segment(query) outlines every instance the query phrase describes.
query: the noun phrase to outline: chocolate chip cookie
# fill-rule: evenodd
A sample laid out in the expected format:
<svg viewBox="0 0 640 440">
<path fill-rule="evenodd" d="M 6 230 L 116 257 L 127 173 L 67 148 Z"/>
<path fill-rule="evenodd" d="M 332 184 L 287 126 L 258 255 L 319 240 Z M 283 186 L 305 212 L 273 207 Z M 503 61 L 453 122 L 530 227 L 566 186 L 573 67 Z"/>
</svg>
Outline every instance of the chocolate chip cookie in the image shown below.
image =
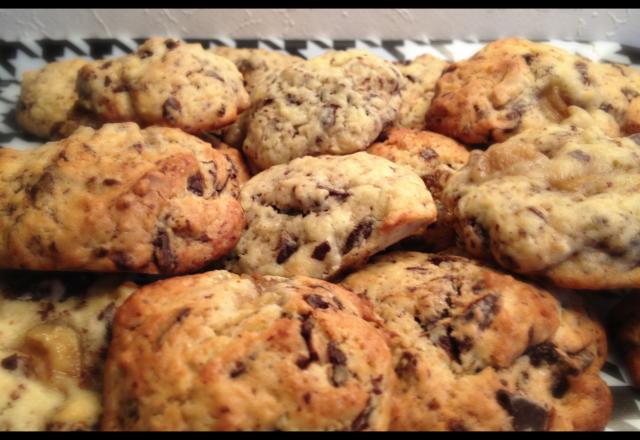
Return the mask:
<svg viewBox="0 0 640 440">
<path fill-rule="evenodd" d="M 173 39 L 151 38 L 141 45 L 135 53 L 119 58 L 91 63 L 80 70 L 77 83 L 80 105 L 93 113 L 106 122 L 136 122 L 143 126 L 156 125 L 175 127 L 194 134 L 208 131 L 231 124 L 243 110 L 249 106 L 249 97 L 243 85 L 242 75 L 231 61 L 206 50 L 199 44 L 188 44 Z"/>
<path fill-rule="evenodd" d="M 428 128 L 470 144 L 489 144 L 503 141 L 513 135 L 529 128 L 542 128 L 551 123 L 560 122 L 570 116 L 570 107 L 576 106 L 586 110 L 593 116 L 595 122 L 610 135 L 615 136 L 636 133 L 640 131 L 640 72 L 632 67 L 615 64 L 597 63 L 546 44 L 536 43 L 521 39 L 503 39 L 489 44 L 470 59 L 453 64 L 447 68 L 437 83 L 435 96 L 427 115 Z"/>
<path fill-rule="evenodd" d="M 564 125 L 551 125 L 539 130 L 528 130 L 502 143 L 491 146 L 486 152 L 473 151 L 468 166 L 449 178 L 443 194 L 444 204 L 455 214 L 457 231 L 470 255 L 481 258 L 494 258 L 502 266 L 512 271 L 530 275 L 547 277 L 559 286 L 586 289 L 608 289 L 640 286 L 640 249 L 636 238 L 640 232 L 640 160 L 637 137 L 613 138 L 603 133 L 584 110 L 576 109 Z"/>
<path fill-rule="evenodd" d="M 426 114 L 429 108 L 435 92 L 436 83 L 444 70 L 448 67 L 450 63 L 430 55 L 426 54 L 407 62 L 399 62 L 395 64 L 405 79 L 405 86 L 402 96 L 402 102 L 399 110 L 399 114 L 395 124 L 397 126 L 420 130 L 424 129 L 426 125 Z"/>
<path fill-rule="evenodd" d="M 241 201 L 248 224 L 226 267 L 236 272 L 268 274 L 281 276 L 304 275 L 322 279 L 330 278 L 347 268 L 362 264 L 367 258 L 406 237 L 420 232 L 436 219 L 436 209 L 431 196 L 419 176 L 407 168 L 376 156 L 362 152 L 344 156 L 326 156 L 298 158 L 287 164 L 275 166 L 253 177 L 241 190 Z"/>
<path fill-rule="evenodd" d="M 101 412 L 103 367 L 110 338 L 110 328 L 116 309 L 137 287 L 134 283 L 124 280 L 122 276 L 99 277 L 90 274 L 62 273 L 0 272 L 0 418 L 0 431 L 50 431 L 95 430 L 99 424 Z"/>
<path fill-rule="evenodd" d="M 447 212 L 441 201 L 442 192 L 448 178 L 456 171 L 463 167 L 468 161 L 469 153 L 465 147 L 454 140 L 433 132 L 412 130 L 404 128 L 392 128 L 381 136 L 381 139 L 366 150 L 368 153 L 380 156 L 399 164 L 410 167 L 423 179 L 435 202 L 438 210 L 438 221 L 430 225 L 423 236 L 425 243 L 430 250 L 441 250 L 453 245 L 455 240 L 455 234 L 451 213 Z"/>
<path fill-rule="evenodd" d="M 66 139 L 46 144 L 37 149 L 23 151 L 6 148 L 0 149 L 0 231 L 0 267 L 40 270 L 128 271 L 150 273 L 177 273 L 193 271 L 226 254 L 236 243 L 244 226 L 244 216 L 238 199 L 239 187 L 234 166 L 223 154 L 199 139 L 174 128 L 152 127 L 142 130 L 134 123 L 106 124 L 99 130 L 83 127 Z"/>
<path fill-rule="evenodd" d="M 618 303 L 611 312 L 609 322 L 612 336 L 620 350 L 630 374 L 632 382 L 635 387 L 640 388 L 640 295 L 636 292 L 630 292 L 623 300 Z"/>
<path fill-rule="evenodd" d="M 225 271 L 213 272 L 164 280 L 139 289 L 118 311 L 113 326 L 113 337 L 105 369 L 105 405 L 102 428 L 106 430 L 384 430 L 388 428 L 391 380 L 393 376 L 390 353 L 382 333 L 374 326 L 369 305 L 348 291 L 330 283 L 305 277 L 284 278 L 235 275 Z"/>
<path fill-rule="evenodd" d="M 605 427 L 612 408 L 611 393 L 597 372 L 606 359 L 606 338 L 601 326 L 589 316 L 576 298 L 560 301 L 547 291 L 521 282 L 462 257 L 411 252 L 397 252 L 378 257 L 366 268 L 347 277 L 341 285 L 371 302 L 389 334 L 397 381 L 393 393 L 390 430 L 537 430 L 600 430 Z"/>
<path fill-rule="evenodd" d="M 277 72 L 255 88 L 252 97 L 254 104 L 250 113 L 247 135 L 242 148 L 255 169 L 265 169 L 273 165 L 285 163 L 295 158 L 310 155 L 314 156 L 325 154 L 342 155 L 364 150 L 375 140 L 385 127 L 396 119 L 401 102 L 402 76 L 394 65 L 365 51 L 351 50 L 341 52 L 331 51 L 308 61 L 292 64 Z"/>
<path fill-rule="evenodd" d="M 77 127 L 82 125 L 96 127 L 100 125 L 96 117 L 81 109 L 77 105 L 76 80 L 80 69 L 89 62 L 78 59 L 72 59 L 50 63 L 38 70 L 27 71 L 23 75 L 21 85 L 21 94 L 16 110 L 16 119 L 19 125 L 27 132 L 43 139 L 55 139 L 70 135 Z"/>
<path fill-rule="evenodd" d="M 217 55 L 227 58 L 232 61 L 243 75 L 245 88 L 249 93 L 251 104 L 255 102 L 251 98 L 253 90 L 260 84 L 264 84 L 268 79 L 269 75 L 291 64 L 304 61 L 299 57 L 293 56 L 274 51 L 254 48 L 234 48 L 221 46 L 210 49 Z M 245 138 L 248 125 L 250 110 L 242 113 L 234 123 L 219 130 L 219 134 L 224 142 L 236 148 L 241 148 Z"/>
</svg>

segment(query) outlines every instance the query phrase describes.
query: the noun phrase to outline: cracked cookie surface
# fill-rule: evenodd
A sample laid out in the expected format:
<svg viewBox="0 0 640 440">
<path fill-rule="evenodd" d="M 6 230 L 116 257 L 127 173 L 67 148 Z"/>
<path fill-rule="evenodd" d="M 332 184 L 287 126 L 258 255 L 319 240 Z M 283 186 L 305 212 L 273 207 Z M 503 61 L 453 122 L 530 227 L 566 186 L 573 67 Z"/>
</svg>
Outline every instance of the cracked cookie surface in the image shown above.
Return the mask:
<svg viewBox="0 0 640 440">
<path fill-rule="evenodd" d="M 279 71 L 255 89 L 251 99 L 255 102 L 250 114 L 247 135 L 242 148 L 256 169 L 265 169 L 273 165 L 285 163 L 295 158 L 309 155 L 313 156 L 327 154 L 342 155 L 364 150 L 374 141 L 384 128 L 395 120 L 400 106 L 403 82 L 401 74 L 393 64 L 364 51 L 351 50 L 341 52 L 331 51 L 307 61 L 293 64 Z"/>
<path fill-rule="evenodd" d="M 389 336 L 397 382 L 393 392 L 390 430 L 595 430 L 604 428 L 611 412 L 612 403 L 609 389 L 597 373 L 606 358 L 606 337 L 601 325 L 592 319 L 582 306 L 579 298 L 564 291 L 565 298 L 559 300 L 545 290 L 520 282 L 509 276 L 481 266 L 471 260 L 456 256 L 410 252 L 397 252 L 378 257 L 364 269 L 348 276 L 341 285 L 370 301 Z"/>
<path fill-rule="evenodd" d="M 472 151 L 469 165 L 448 180 L 443 196 L 445 205 L 454 213 L 458 233 L 470 255 L 481 258 L 495 258 L 498 263 L 509 270 L 533 276 L 545 276 L 561 287 L 592 289 L 608 289 L 640 286 L 640 249 L 637 238 L 640 232 L 640 153 L 637 135 L 624 138 L 610 138 L 597 128 L 586 112 L 576 109 L 564 125 L 551 125 L 539 130 L 528 130 L 502 143 L 492 145 L 486 152 Z"/>
<path fill-rule="evenodd" d="M 408 168 L 364 152 L 343 156 L 326 156 L 298 158 L 287 164 L 272 167 L 253 177 L 241 190 L 241 201 L 248 224 L 228 263 L 228 268 L 239 273 L 255 273 L 284 276 L 305 275 L 323 279 L 330 278 L 345 269 L 363 263 L 370 256 L 406 237 L 421 231 L 436 219 L 436 209 L 430 194 L 419 177 Z"/>
<path fill-rule="evenodd" d="M 636 133 L 640 131 L 640 71 L 629 66 L 594 62 L 549 45 L 518 39 L 505 39 L 490 43 L 470 59 L 452 64 L 438 81 L 435 95 L 427 116 L 427 128 L 447 135 L 469 144 L 489 144 L 503 141 L 513 135 L 529 128 L 541 128 L 551 123 L 558 123 L 570 116 L 569 107 L 575 106 L 585 109 L 593 116 L 594 122 L 612 136 Z"/>
<path fill-rule="evenodd" d="M 84 125 L 94 127 L 100 125 L 96 117 L 92 117 L 89 113 L 81 111 L 76 105 L 78 97 L 76 90 L 76 80 L 80 69 L 88 64 L 88 60 L 72 59 L 50 63 L 38 70 L 28 71 L 23 74 L 21 85 L 21 93 L 16 110 L 16 120 L 23 129 L 29 133 L 44 139 L 53 139 L 68 136 L 79 126 Z"/>
<path fill-rule="evenodd" d="M 143 126 L 156 125 L 176 127 L 193 134 L 201 133 L 231 124 L 249 105 L 249 97 L 243 85 L 242 75 L 231 61 L 206 50 L 200 44 L 189 44 L 171 39 L 153 38 L 140 45 L 135 53 L 119 58 L 94 62 L 80 69 L 78 80 L 79 104 L 94 113 L 105 122 L 135 122 Z"/>
<path fill-rule="evenodd" d="M 244 226 L 244 217 L 238 198 L 239 190 L 235 166 L 223 154 L 199 139 L 174 128 L 152 127 L 142 130 L 134 123 L 106 124 L 99 130 L 83 127 L 68 138 L 26 151 L 0 148 L 0 199 L 4 208 L 0 220 L 0 267 L 39 270 L 69 270 L 124 271 L 154 273 L 178 273 L 196 270 L 227 253 L 236 243 Z"/>
<path fill-rule="evenodd" d="M 389 418 L 389 391 L 392 375 L 390 354 L 382 333 L 375 328 L 368 304 L 339 286 L 306 277 L 285 278 L 240 276 L 224 271 L 168 279 L 142 288 L 119 309 L 113 325 L 113 339 L 105 369 L 105 411 L 102 426 L 104 430 L 386 430 Z"/>
<path fill-rule="evenodd" d="M 383 157 L 395 163 L 409 167 L 422 178 L 430 192 L 436 204 L 438 212 L 437 222 L 430 225 L 423 236 L 425 243 L 432 251 L 441 250 L 453 245 L 455 241 L 454 221 L 442 202 L 442 192 L 449 177 L 456 171 L 460 169 L 468 162 L 469 152 L 465 147 L 452 139 L 433 132 L 412 130 L 404 128 L 393 128 L 383 134 L 384 138 L 367 149 L 367 153 Z"/>
</svg>

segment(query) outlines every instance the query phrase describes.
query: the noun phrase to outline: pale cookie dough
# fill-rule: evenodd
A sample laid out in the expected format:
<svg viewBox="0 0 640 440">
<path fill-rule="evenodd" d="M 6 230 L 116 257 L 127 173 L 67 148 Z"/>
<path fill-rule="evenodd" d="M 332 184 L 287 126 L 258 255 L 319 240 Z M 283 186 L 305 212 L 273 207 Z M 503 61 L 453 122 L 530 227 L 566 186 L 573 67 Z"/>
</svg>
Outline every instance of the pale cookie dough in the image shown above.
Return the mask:
<svg viewBox="0 0 640 440">
<path fill-rule="evenodd" d="M 418 57 L 411 61 L 394 63 L 402 74 L 405 80 L 405 88 L 402 95 L 402 101 L 398 117 L 395 123 L 395 126 L 421 130 L 425 128 L 426 124 L 426 115 L 434 95 L 436 83 L 444 71 L 450 64 L 450 63 L 430 55 L 426 54 Z"/>
<path fill-rule="evenodd" d="M 194 134 L 201 133 L 231 124 L 249 105 L 249 96 L 243 85 L 242 75 L 231 61 L 206 50 L 200 45 L 156 37 L 148 40 L 138 48 L 135 53 L 119 58 L 91 63 L 80 70 L 78 81 L 79 104 L 97 115 L 106 122 L 136 122 L 141 125 L 158 125 L 175 127 Z"/>
<path fill-rule="evenodd" d="M 111 324 L 117 308 L 138 286 L 117 276 L 98 278 L 94 275 L 15 272 L 0 273 L 0 431 L 53 431 L 94 430 L 98 428 L 102 409 L 102 373 L 110 338 Z"/>
<path fill-rule="evenodd" d="M 254 104 L 250 113 L 247 136 L 243 145 L 243 150 L 255 169 L 265 169 L 273 165 L 285 163 L 302 156 L 327 154 L 342 155 L 364 150 L 375 140 L 385 127 L 393 123 L 397 116 L 401 101 L 403 83 L 401 74 L 393 64 L 364 51 L 350 50 L 341 52 L 330 51 L 309 61 L 293 64 L 277 72 L 254 90 L 252 97 Z"/>
<path fill-rule="evenodd" d="M 640 286 L 640 247 L 638 240 L 640 233 L 640 146 L 638 137 L 614 138 L 606 136 L 583 110 L 575 109 L 565 125 L 551 125 L 538 130 L 528 130 L 500 144 L 494 144 L 485 152 L 473 151 L 468 166 L 449 178 L 443 194 L 444 204 L 455 214 L 458 233 L 470 254 L 476 257 L 495 258 L 500 265 L 512 271 L 533 276 L 545 276 L 562 287 L 589 289 L 608 289 Z"/>
<path fill-rule="evenodd" d="M 76 80 L 80 69 L 89 62 L 78 58 L 50 63 L 38 70 L 27 71 L 23 75 L 21 85 L 21 93 L 16 109 L 16 119 L 19 125 L 27 132 L 43 139 L 54 139 L 68 136 L 77 128 L 82 125 L 96 127 L 100 125 L 96 117 L 76 106 L 78 96 L 76 90 Z"/>
</svg>

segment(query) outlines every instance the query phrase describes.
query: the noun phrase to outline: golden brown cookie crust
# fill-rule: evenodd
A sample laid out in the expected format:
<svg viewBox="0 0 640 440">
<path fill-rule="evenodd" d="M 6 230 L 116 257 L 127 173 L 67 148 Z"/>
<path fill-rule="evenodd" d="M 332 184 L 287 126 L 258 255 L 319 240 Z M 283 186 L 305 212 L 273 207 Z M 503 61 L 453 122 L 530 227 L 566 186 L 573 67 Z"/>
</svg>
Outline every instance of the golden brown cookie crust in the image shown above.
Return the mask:
<svg viewBox="0 0 640 440">
<path fill-rule="evenodd" d="M 6 208 L 0 220 L 0 267 L 48 270 L 128 271 L 150 273 L 182 273 L 196 270 L 227 253 L 235 244 L 244 226 L 244 216 L 237 198 L 239 187 L 232 163 L 224 155 L 199 139 L 173 128 L 153 127 L 142 130 L 135 123 L 105 124 L 100 130 L 81 128 L 68 138 L 26 152 L 5 148 L 0 150 L 0 199 Z"/>
<path fill-rule="evenodd" d="M 600 430 L 607 424 L 612 406 L 610 391 L 597 372 L 606 357 L 606 338 L 601 326 L 587 315 L 579 302 L 559 301 L 548 292 L 477 264 L 471 260 L 450 255 L 395 252 L 378 257 L 362 270 L 349 276 L 340 284 L 370 301 L 385 330 L 390 333 L 390 342 L 397 380 L 392 407 L 391 430 Z"/>
<path fill-rule="evenodd" d="M 105 411 L 101 428 L 110 430 L 387 430 L 389 417 L 389 389 L 393 375 L 389 350 L 382 334 L 374 326 L 368 305 L 350 292 L 329 283 L 305 277 L 291 278 L 238 276 L 222 270 L 166 280 L 142 288 L 119 309 L 114 323 L 113 338 L 105 370 Z"/>
<path fill-rule="evenodd" d="M 602 129 L 612 136 L 637 133 L 640 99 L 640 72 L 628 66 L 593 62 L 555 47 L 522 39 L 511 38 L 496 41 L 487 45 L 470 59 L 453 64 L 444 71 L 436 86 L 436 94 L 427 115 L 427 128 L 455 138 L 465 143 L 486 145 L 502 141 L 529 128 L 541 128 L 551 123 L 558 123 L 570 116 L 569 107 L 576 106 L 587 110 Z"/>
</svg>

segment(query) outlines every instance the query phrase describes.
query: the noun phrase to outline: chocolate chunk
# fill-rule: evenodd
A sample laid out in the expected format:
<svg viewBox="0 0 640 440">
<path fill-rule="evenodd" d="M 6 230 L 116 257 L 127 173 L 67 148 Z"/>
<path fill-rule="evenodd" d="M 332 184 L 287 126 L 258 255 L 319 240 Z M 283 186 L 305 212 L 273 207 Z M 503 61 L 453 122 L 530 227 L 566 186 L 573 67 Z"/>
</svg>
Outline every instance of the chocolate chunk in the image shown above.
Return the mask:
<svg viewBox="0 0 640 440">
<path fill-rule="evenodd" d="M 17 354 L 14 354 L 4 358 L 0 363 L 3 368 L 12 371 L 16 369 L 17 369 L 19 359 Z"/>
<path fill-rule="evenodd" d="M 419 154 L 422 159 L 427 161 L 431 159 L 436 158 L 440 155 L 434 150 L 430 148 L 425 148 L 421 150 Z"/>
<path fill-rule="evenodd" d="M 480 330 L 484 330 L 489 327 L 499 309 L 498 298 L 495 294 L 489 294 L 470 304 L 467 308 L 467 310 L 464 315 L 464 319 L 468 321 L 475 319 L 478 321 L 478 326 Z"/>
<path fill-rule="evenodd" d="M 177 323 L 181 323 L 190 313 L 191 309 L 189 307 L 185 307 L 181 309 L 180 309 L 176 316 L 175 321 Z"/>
<path fill-rule="evenodd" d="M 629 101 L 640 96 L 640 92 L 637 91 L 628 87 L 622 87 L 621 91 Z"/>
<path fill-rule="evenodd" d="M 417 366 L 417 359 L 415 355 L 409 352 L 404 351 L 402 354 L 394 370 L 397 375 L 402 379 L 406 379 L 413 375 L 415 375 Z"/>
<path fill-rule="evenodd" d="M 146 49 L 138 52 L 138 56 L 140 59 L 144 59 L 153 55 L 153 52 L 150 50 Z"/>
<path fill-rule="evenodd" d="M 328 191 L 330 197 L 332 197 L 338 199 L 339 201 L 343 201 L 347 199 L 347 198 L 351 196 L 351 193 L 347 191 L 333 188 L 322 185 L 318 185 L 318 188 L 324 189 Z"/>
<path fill-rule="evenodd" d="M 132 269 L 132 263 L 133 265 L 132 259 L 129 255 L 124 252 L 120 251 L 113 251 L 109 257 L 113 262 L 119 270 L 127 271 Z"/>
<path fill-rule="evenodd" d="M 114 93 L 119 93 L 128 92 L 130 91 L 130 87 L 129 86 L 125 84 L 122 84 L 117 87 L 116 86 L 113 90 Z"/>
<path fill-rule="evenodd" d="M 357 416 L 354 420 L 351 425 L 351 431 L 361 431 L 369 427 L 369 418 L 374 409 L 372 406 L 371 397 L 369 397 L 366 403 L 365 407 Z"/>
<path fill-rule="evenodd" d="M 613 109 L 613 105 L 609 103 L 604 103 L 600 105 L 599 109 L 605 112 L 610 113 Z"/>
<path fill-rule="evenodd" d="M 286 233 L 281 235 L 280 239 L 278 243 L 277 249 L 276 263 L 281 264 L 288 260 L 291 255 L 296 252 L 299 247 L 299 245 L 295 239 Z"/>
<path fill-rule="evenodd" d="M 387 130 L 383 130 L 379 135 L 374 142 L 377 143 L 381 143 L 386 141 L 387 139 L 388 141 L 388 132 Z"/>
<path fill-rule="evenodd" d="M 99 313 L 97 318 L 101 321 L 104 320 L 107 322 L 112 322 L 113 319 L 115 315 L 116 307 L 114 302 L 112 302 Z"/>
<path fill-rule="evenodd" d="M 344 385 L 348 379 L 349 375 L 349 371 L 346 367 L 347 359 L 346 355 L 337 347 L 333 341 L 330 341 L 327 348 L 327 356 L 331 365 L 332 363 L 331 381 L 334 387 L 338 387 Z"/>
<path fill-rule="evenodd" d="M 137 144 L 133 144 L 132 147 L 133 148 L 139 153 L 141 153 L 143 149 L 143 145 L 140 143 L 135 143 Z"/>
<path fill-rule="evenodd" d="M 481 225 L 473 218 L 467 220 L 467 225 L 471 232 L 474 236 L 475 240 L 479 241 L 481 248 L 489 248 L 489 235 L 485 228 Z M 476 244 L 472 241 L 471 244 L 473 248 Z"/>
<path fill-rule="evenodd" d="M 577 149 L 568 153 L 570 156 L 580 161 L 585 162 L 585 163 L 590 162 L 591 158 L 590 156 L 583 151 L 578 149 Z"/>
<path fill-rule="evenodd" d="M 533 61 L 536 56 L 537 55 L 531 54 L 524 54 L 523 57 L 527 65 L 531 65 Z"/>
<path fill-rule="evenodd" d="M 178 47 L 179 43 L 176 41 L 171 39 L 167 39 L 166 41 L 165 39 L 165 45 L 167 49 L 171 50 L 177 47 Z"/>
<path fill-rule="evenodd" d="M 173 272 L 177 266 L 177 259 L 171 248 L 170 238 L 166 230 L 159 230 L 153 243 L 154 249 L 154 259 L 156 264 L 161 271 L 161 272 L 168 273 Z"/>
<path fill-rule="evenodd" d="M 346 365 L 347 359 L 346 355 L 338 347 L 334 342 L 335 341 L 330 341 L 327 347 L 327 356 L 330 362 L 334 365 Z"/>
<path fill-rule="evenodd" d="M 236 362 L 234 367 L 229 374 L 231 378 L 235 378 L 241 375 L 246 372 L 246 367 L 244 363 L 237 361 L 239 362 Z"/>
<path fill-rule="evenodd" d="M 579 61 L 575 63 L 575 65 L 576 70 L 580 73 L 581 77 L 581 81 L 586 85 L 590 85 L 591 81 L 588 74 L 588 67 L 586 63 L 581 61 Z"/>
<path fill-rule="evenodd" d="M 102 183 L 106 186 L 112 186 L 116 185 L 120 183 L 121 182 L 116 179 L 109 178 L 105 178 Z"/>
<path fill-rule="evenodd" d="M 198 196 L 202 197 L 204 193 L 204 176 L 199 172 L 188 178 L 187 189 Z"/>
<path fill-rule="evenodd" d="M 321 261 L 325 258 L 327 253 L 331 250 L 331 248 L 330 244 L 326 241 L 324 241 L 324 242 L 315 247 L 312 253 L 312 258 Z"/>
<path fill-rule="evenodd" d="M 108 87 L 111 83 L 112 81 L 110 77 L 108 76 L 106 76 L 104 80 L 104 87 Z"/>
<path fill-rule="evenodd" d="M 455 419 L 452 419 L 447 422 L 447 427 L 449 431 L 456 432 L 466 432 L 467 430 L 463 422 L 459 420 Z"/>
<path fill-rule="evenodd" d="M 528 207 L 527 209 L 539 217 L 544 220 L 546 220 L 544 213 L 535 207 Z"/>
<path fill-rule="evenodd" d="M 171 96 L 167 98 L 163 105 L 163 119 L 167 121 L 175 121 L 175 117 L 174 114 L 177 113 L 179 114 L 181 111 L 181 104 L 178 100 Z"/>
<path fill-rule="evenodd" d="M 310 305 L 314 308 L 318 308 L 325 309 L 329 308 L 330 304 L 325 301 L 320 295 L 314 294 L 310 294 L 308 295 L 304 295 L 304 300 Z"/>
<path fill-rule="evenodd" d="M 320 117 L 320 121 L 324 128 L 328 128 L 332 127 L 335 123 L 337 110 L 340 106 L 333 104 L 323 107 L 322 113 Z"/>
<path fill-rule="evenodd" d="M 303 394 L 303 399 L 305 403 L 306 404 L 310 404 L 311 400 L 311 394 L 307 392 Z"/>
<path fill-rule="evenodd" d="M 39 314 L 42 321 L 46 321 L 51 313 L 52 312 L 54 311 L 55 307 L 53 303 L 49 302 L 48 302 L 43 305 L 43 306 L 37 313 Z"/>
<path fill-rule="evenodd" d="M 53 175 L 49 172 L 44 172 L 37 182 L 33 186 L 27 190 L 27 192 L 32 202 L 36 201 L 39 194 L 51 194 L 53 191 L 54 183 L 54 179 Z"/>
<path fill-rule="evenodd" d="M 112 61 L 108 61 L 100 65 L 100 69 L 103 70 L 107 69 L 108 68 L 112 65 Z"/>
<path fill-rule="evenodd" d="M 349 235 L 342 250 L 343 255 L 349 252 L 355 247 L 360 245 L 361 241 L 370 237 L 373 229 L 373 221 L 369 219 L 365 219 L 360 222 Z"/>
<path fill-rule="evenodd" d="M 224 104 L 219 108 L 217 113 L 219 117 L 223 117 L 226 113 L 226 107 Z"/>
<path fill-rule="evenodd" d="M 552 385 L 551 390 L 552 396 L 555 398 L 562 398 L 568 391 L 570 387 L 569 381 L 567 375 L 560 375 L 555 378 Z"/>
<path fill-rule="evenodd" d="M 308 353 L 308 357 L 300 357 L 296 362 L 297 366 L 302 369 L 306 369 L 310 363 L 318 360 L 319 359 L 318 355 L 313 346 L 312 341 L 312 332 L 314 324 L 313 320 L 310 315 L 302 315 L 302 321 L 301 328 L 300 332 L 303 339 L 307 348 Z"/>
<path fill-rule="evenodd" d="M 515 431 L 541 431 L 546 429 L 549 414 L 545 408 L 527 399 L 518 396 L 514 396 L 505 390 L 499 390 L 496 394 L 496 398 L 501 407 L 513 418 L 512 424 Z"/>
<path fill-rule="evenodd" d="M 448 326 L 446 332 L 447 332 L 446 336 L 441 336 L 438 340 L 438 345 L 445 350 L 454 361 L 461 364 L 461 354 L 469 350 L 472 345 L 472 341 L 467 337 L 461 340 L 458 339 L 452 335 L 453 329 L 451 326 Z"/>
<path fill-rule="evenodd" d="M 549 342 L 544 342 L 528 349 L 525 353 L 530 358 L 530 362 L 534 367 L 538 367 L 544 362 L 551 365 L 556 363 L 560 361 L 560 356 L 555 347 L 553 343 Z"/>
<path fill-rule="evenodd" d="M 384 378 L 383 374 L 375 377 L 371 379 L 372 385 L 372 392 L 377 395 L 381 395 L 383 392 L 382 387 L 381 389 L 381 384 Z"/>
</svg>

